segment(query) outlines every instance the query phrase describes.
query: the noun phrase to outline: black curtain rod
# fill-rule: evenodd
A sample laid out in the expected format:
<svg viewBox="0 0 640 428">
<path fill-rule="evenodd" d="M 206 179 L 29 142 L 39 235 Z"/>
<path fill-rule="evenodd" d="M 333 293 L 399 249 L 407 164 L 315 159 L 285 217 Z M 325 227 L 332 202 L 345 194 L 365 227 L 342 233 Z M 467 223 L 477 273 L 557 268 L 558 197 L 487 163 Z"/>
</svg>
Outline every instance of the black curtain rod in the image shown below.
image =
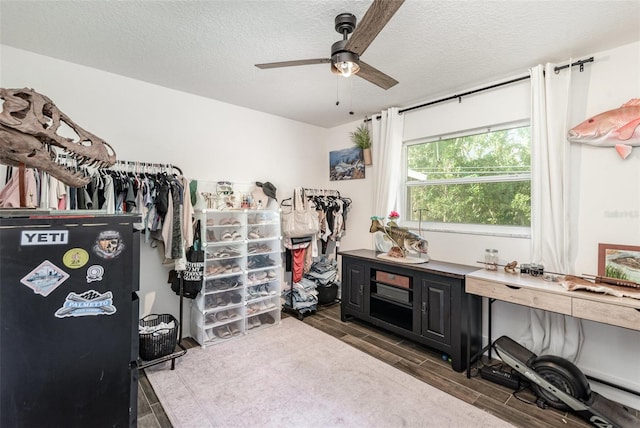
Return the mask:
<svg viewBox="0 0 640 428">
<path fill-rule="evenodd" d="M 522 77 L 513 79 L 485 87 L 469 91 L 462 93 L 415 106 L 399 110 L 399 114 L 409 111 L 429 106 L 450 100 L 457 99 L 461 102 L 461 98 L 465 96 L 492 89 L 528 79 L 531 77 L 529 76 L 524 76 Z M 553 72 L 557 73 L 563 69 L 579 65 L 581 73 L 584 69 L 584 64 L 589 63 L 594 61 L 594 56 L 586 59 L 555 67 Z M 368 118 L 364 120 L 367 122 L 373 118 Z M 380 119 L 380 114 L 374 117 Z"/>
<path fill-rule="evenodd" d="M 530 78 L 530 76 L 525 76 L 513 79 L 485 87 L 465 92 L 461 94 L 454 95 L 444 98 L 408 108 L 399 110 L 399 114 L 409 111 L 425 107 L 450 100 L 458 99 L 460 103 L 462 97 L 481 92 L 513 83 L 520 81 L 525 80 Z"/>
<path fill-rule="evenodd" d="M 556 66 L 553 71 L 557 74 L 560 70 L 571 67 L 575 66 L 579 66 L 580 68 L 580 72 L 584 71 L 584 64 L 587 63 L 594 62 L 594 57 L 592 57 L 572 63 L 563 65 L 561 66 Z"/>
</svg>

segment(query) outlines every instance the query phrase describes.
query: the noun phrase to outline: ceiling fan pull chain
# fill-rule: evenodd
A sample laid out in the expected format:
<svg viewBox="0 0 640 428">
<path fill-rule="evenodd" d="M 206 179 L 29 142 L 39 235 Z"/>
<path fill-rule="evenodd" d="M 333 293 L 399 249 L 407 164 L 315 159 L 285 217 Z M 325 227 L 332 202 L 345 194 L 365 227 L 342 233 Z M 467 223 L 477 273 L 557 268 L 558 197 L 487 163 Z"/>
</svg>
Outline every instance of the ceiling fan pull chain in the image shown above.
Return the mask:
<svg viewBox="0 0 640 428">
<path fill-rule="evenodd" d="M 349 92 L 350 100 L 350 109 L 349 113 L 350 115 L 354 115 L 353 108 L 353 79 L 350 79 L 350 88 Z"/>
</svg>

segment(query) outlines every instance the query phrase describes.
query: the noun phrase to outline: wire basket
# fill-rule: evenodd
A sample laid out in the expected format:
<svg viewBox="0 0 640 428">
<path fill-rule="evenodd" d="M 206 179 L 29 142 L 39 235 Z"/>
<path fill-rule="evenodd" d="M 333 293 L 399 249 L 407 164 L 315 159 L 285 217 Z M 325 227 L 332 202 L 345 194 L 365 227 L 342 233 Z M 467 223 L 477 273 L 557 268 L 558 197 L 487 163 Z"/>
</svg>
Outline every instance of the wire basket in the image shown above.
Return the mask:
<svg viewBox="0 0 640 428">
<path fill-rule="evenodd" d="M 150 333 L 139 333 L 139 355 L 142 360 L 150 361 L 170 354 L 174 352 L 177 344 L 177 338 L 179 326 L 178 320 L 170 314 L 150 314 L 139 320 L 140 327 L 152 327 L 157 326 L 163 322 L 168 324 L 173 322 L 174 328 L 162 328 Z"/>
<path fill-rule="evenodd" d="M 337 283 L 333 282 L 326 285 L 322 285 L 318 284 L 316 287 L 317 294 L 318 304 L 323 305 L 327 304 L 332 303 L 336 300 L 338 288 Z"/>
</svg>

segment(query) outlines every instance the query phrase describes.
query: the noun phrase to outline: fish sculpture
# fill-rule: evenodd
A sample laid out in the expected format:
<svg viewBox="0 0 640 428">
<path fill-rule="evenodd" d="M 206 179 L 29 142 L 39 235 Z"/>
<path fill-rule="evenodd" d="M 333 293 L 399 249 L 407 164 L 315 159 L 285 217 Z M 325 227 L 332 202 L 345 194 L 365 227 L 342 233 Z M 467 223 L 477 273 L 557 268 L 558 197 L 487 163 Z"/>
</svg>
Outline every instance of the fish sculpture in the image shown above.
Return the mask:
<svg viewBox="0 0 640 428">
<path fill-rule="evenodd" d="M 632 146 L 640 146 L 640 98 L 634 98 L 629 101 L 618 108 L 601 113 L 588 119 L 571 129 L 568 133 L 568 141 L 575 143 L 581 143 L 595 146 L 606 147 L 614 147 L 620 156 L 624 159 L 628 157 L 632 150 Z"/>
<path fill-rule="evenodd" d="M 427 254 L 428 250 L 428 242 L 420 236 L 408 230 L 407 228 L 395 226 L 385 226 L 378 217 L 372 217 L 372 222 L 370 228 L 370 233 L 382 232 L 394 242 L 395 246 L 399 248 L 402 254 L 399 254 L 394 257 L 404 257 L 405 251 L 415 254 Z M 389 255 L 394 255 L 391 251 Z"/>
</svg>

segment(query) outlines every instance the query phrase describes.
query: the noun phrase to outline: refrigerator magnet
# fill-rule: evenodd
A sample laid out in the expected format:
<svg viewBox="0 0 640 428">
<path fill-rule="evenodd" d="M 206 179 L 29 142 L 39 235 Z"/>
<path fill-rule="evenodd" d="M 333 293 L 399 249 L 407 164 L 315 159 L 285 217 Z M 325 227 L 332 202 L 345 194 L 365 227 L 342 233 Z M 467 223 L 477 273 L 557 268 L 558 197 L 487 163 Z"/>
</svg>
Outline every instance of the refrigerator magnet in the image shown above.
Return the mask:
<svg viewBox="0 0 640 428">
<path fill-rule="evenodd" d="M 97 237 L 92 250 L 96 255 L 104 259 L 113 259 L 120 255 L 124 249 L 125 245 L 119 231 L 102 231 Z"/>
<path fill-rule="evenodd" d="M 55 312 L 55 316 L 59 318 L 89 316 L 104 315 L 113 315 L 117 310 L 113 303 L 113 296 L 111 291 L 100 293 L 94 290 L 89 290 L 78 295 L 72 291 L 68 294 L 62 307 Z"/>
<path fill-rule="evenodd" d="M 45 260 L 28 274 L 20 280 L 21 283 L 32 289 L 34 293 L 39 294 L 45 297 L 47 296 L 69 278 L 69 274 L 59 268 L 49 261 Z"/>
<path fill-rule="evenodd" d="M 89 255 L 87 251 L 82 248 L 72 248 L 66 252 L 63 256 L 63 264 L 67 267 L 71 269 L 76 269 L 80 268 L 84 266 L 88 263 L 89 259 Z"/>
<path fill-rule="evenodd" d="M 86 277 L 87 283 L 90 283 L 96 281 L 100 281 L 103 279 L 104 269 L 102 266 L 98 265 L 91 265 L 87 270 Z"/>
</svg>

